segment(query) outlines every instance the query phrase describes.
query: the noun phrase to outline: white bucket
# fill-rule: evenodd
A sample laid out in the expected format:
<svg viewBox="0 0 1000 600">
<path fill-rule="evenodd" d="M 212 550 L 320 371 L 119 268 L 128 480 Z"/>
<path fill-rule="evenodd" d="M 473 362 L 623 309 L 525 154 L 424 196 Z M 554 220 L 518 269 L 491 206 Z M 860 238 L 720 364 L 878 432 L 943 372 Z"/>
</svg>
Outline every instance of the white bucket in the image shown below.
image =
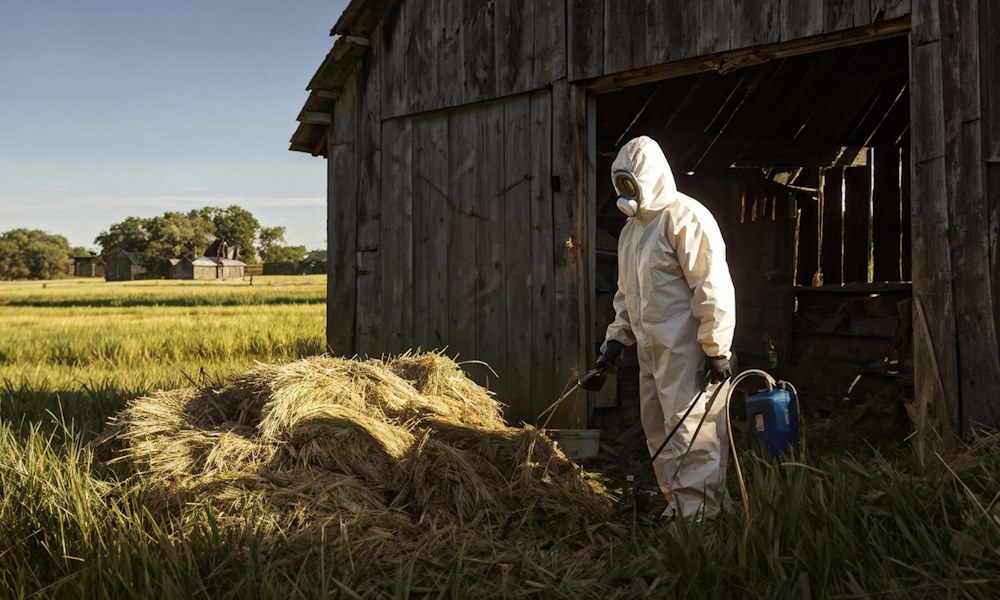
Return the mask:
<svg viewBox="0 0 1000 600">
<path fill-rule="evenodd" d="M 569 458 L 575 460 L 590 458 L 597 456 L 599 448 L 600 434 L 600 429 L 548 429 L 544 431 L 545 435 L 552 439 L 563 453 Z"/>
</svg>

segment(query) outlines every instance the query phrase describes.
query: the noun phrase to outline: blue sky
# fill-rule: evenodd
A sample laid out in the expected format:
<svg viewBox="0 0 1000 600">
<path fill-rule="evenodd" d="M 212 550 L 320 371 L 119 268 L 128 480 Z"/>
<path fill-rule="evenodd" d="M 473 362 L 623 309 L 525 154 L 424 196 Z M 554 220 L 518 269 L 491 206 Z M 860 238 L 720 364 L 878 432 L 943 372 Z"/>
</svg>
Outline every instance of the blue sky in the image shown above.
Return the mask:
<svg viewBox="0 0 1000 600">
<path fill-rule="evenodd" d="M 126 216 L 153 216 L 167 211 L 237 204 L 253 212 L 264 226 L 285 225 L 287 242 L 315 249 L 325 247 L 325 164 L 323 159 L 287 150 L 308 81 L 334 42 L 328 33 L 348 0 L 168 0 L 0 0 L 0 231 L 23 227 L 65 235 L 72 245 L 92 247 L 95 235 Z"/>
</svg>

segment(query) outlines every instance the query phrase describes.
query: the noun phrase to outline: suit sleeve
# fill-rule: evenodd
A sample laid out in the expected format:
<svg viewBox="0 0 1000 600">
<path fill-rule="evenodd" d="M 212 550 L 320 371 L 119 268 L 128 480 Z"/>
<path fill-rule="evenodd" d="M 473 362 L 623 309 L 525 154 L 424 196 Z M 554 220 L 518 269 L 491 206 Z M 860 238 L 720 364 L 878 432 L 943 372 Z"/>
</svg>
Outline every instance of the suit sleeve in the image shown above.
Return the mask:
<svg viewBox="0 0 1000 600">
<path fill-rule="evenodd" d="M 706 211 L 689 210 L 672 222 L 672 236 L 678 260 L 692 292 L 691 307 L 692 313 L 699 322 L 698 340 L 707 356 L 721 356 L 730 357 L 736 318 L 735 292 L 725 255 L 725 244 L 715 219 Z"/>
<path fill-rule="evenodd" d="M 615 340 L 626 346 L 634 345 L 635 341 L 627 309 L 620 273 L 621 269 L 619 269 L 618 286 L 613 302 L 613 306 L 616 314 L 615 320 L 608 326 L 605 341 L 601 348 L 601 352 L 605 351 L 608 341 Z"/>
</svg>

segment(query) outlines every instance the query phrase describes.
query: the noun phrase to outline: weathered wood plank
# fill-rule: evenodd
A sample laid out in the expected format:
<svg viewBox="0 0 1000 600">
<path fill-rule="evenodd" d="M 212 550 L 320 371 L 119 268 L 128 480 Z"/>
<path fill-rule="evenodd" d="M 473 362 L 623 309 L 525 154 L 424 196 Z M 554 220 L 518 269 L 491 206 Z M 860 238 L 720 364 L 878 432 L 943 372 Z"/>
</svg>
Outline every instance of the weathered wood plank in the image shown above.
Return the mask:
<svg viewBox="0 0 1000 600">
<path fill-rule="evenodd" d="M 505 102 L 503 136 L 503 201 L 505 219 L 501 229 L 504 235 L 506 318 L 506 369 L 504 373 L 507 393 L 504 401 L 509 407 L 505 415 L 512 423 L 531 422 L 533 416 L 531 398 L 531 353 L 533 333 L 532 308 L 532 276 L 531 183 L 532 179 L 531 148 L 531 100 L 529 95 L 523 95 Z"/>
<path fill-rule="evenodd" d="M 912 222 L 911 182 L 912 178 L 910 140 L 909 135 L 906 135 L 900 148 L 901 152 L 901 166 L 900 187 L 902 224 L 901 239 L 901 280 L 906 281 L 912 281 Z"/>
<path fill-rule="evenodd" d="M 330 129 L 331 138 L 329 146 L 327 193 L 328 220 L 327 225 L 328 247 L 327 313 L 326 326 L 327 351 L 334 355 L 352 356 L 355 351 L 355 331 L 357 282 L 356 275 L 356 188 L 354 176 L 357 162 L 352 139 L 338 144 L 336 126 Z M 348 110 L 338 111 L 337 115 L 345 121 L 354 119 L 353 112 Z"/>
<path fill-rule="evenodd" d="M 843 281 L 843 173 L 844 169 L 834 168 L 826 171 L 824 178 L 823 211 L 823 225 L 821 261 L 822 270 L 824 277 L 824 285 L 840 285 Z"/>
<path fill-rule="evenodd" d="M 443 49 L 442 36 L 448 31 L 446 22 L 439 22 L 438 18 L 441 2 L 408 2 L 405 17 L 405 69 L 408 76 L 405 83 L 405 107 L 410 114 L 435 108 L 438 94 L 460 94 L 460 90 L 451 92 L 440 87 L 443 82 L 439 81 L 439 70 L 442 66 L 455 68 L 456 60 L 452 57 L 438 56 L 439 48 Z M 453 89 L 458 87 L 451 81 L 447 89 Z"/>
<path fill-rule="evenodd" d="M 1000 4 L 990 0 L 979 0 L 980 35 L 980 82 L 981 98 L 994 99 L 1000 98 L 1000 35 L 995 35 L 1000 29 Z M 984 160 L 990 163 L 1000 163 L 1000 108 L 995 101 L 982 103 L 982 139 Z"/>
<path fill-rule="evenodd" d="M 384 121 L 382 127 L 381 237 L 382 257 L 382 352 L 397 354 L 411 349 L 414 345 L 413 278 L 413 220 L 411 119 L 405 117 Z"/>
<path fill-rule="evenodd" d="M 870 2 L 866 0 L 824 0 L 824 30 L 828 32 L 849 29 L 862 26 L 870 22 Z"/>
<path fill-rule="evenodd" d="M 547 90 L 532 94 L 531 99 L 529 130 L 530 185 L 531 261 L 530 285 L 531 291 L 531 405 L 529 415 L 531 421 L 558 396 L 556 385 L 562 386 L 555 369 L 555 346 L 558 342 L 554 335 L 554 318 L 556 314 L 554 270 L 553 204 L 552 123 L 552 94 Z"/>
<path fill-rule="evenodd" d="M 911 222 L 913 257 L 915 407 L 928 423 L 917 427 L 922 434 L 942 426 L 942 432 L 959 424 L 959 390 L 951 274 L 951 252 L 942 251 L 941 242 L 948 239 L 949 219 L 946 195 L 943 105 L 940 30 L 938 3 L 932 0 L 914 0 L 913 29 L 911 36 L 911 117 L 912 155 Z"/>
<path fill-rule="evenodd" d="M 495 24 L 494 3 L 480 0 L 462 0 L 463 19 L 461 29 L 462 48 L 461 53 L 464 63 L 463 103 L 467 104 L 494 99 L 496 95 L 496 83 L 495 70 L 497 66 L 494 44 L 495 34 Z M 450 85 L 461 80 L 456 78 Z"/>
<path fill-rule="evenodd" d="M 436 23 L 440 32 L 435 55 L 438 67 L 434 90 L 420 105 L 422 110 L 429 110 L 435 108 L 454 106 L 462 103 L 465 86 L 464 82 L 466 66 L 464 56 L 465 47 L 463 41 L 464 2 L 454 1 L 434 2 L 436 9 Z"/>
<path fill-rule="evenodd" d="M 698 21 L 699 25 L 697 41 L 698 54 L 709 54 L 730 49 L 730 23 L 732 16 L 732 6 L 728 0 L 706 0 L 698 3 Z"/>
<path fill-rule="evenodd" d="M 406 65 L 407 42 L 406 34 L 412 35 L 412 28 L 407 26 L 406 20 L 409 2 L 398 2 L 385 16 L 380 27 L 381 39 L 381 54 L 376 57 L 380 61 L 381 93 L 381 105 L 384 118 L 391 118 L 405 113 L 408 109 L 407 92 L 409 84 Z"/>
<path fill-rule="evenodd" d="M 450 355 L 460 354 L 464 359 L 476 360 L 477 342 L 477 237 L 478 230 L 475 214 L 477 203 L 477 171 L 480 163 L 478 155 L 478 116 L 475 107 L 452 111 L 448 134 L 449 173 L 448 298 L 448 335 Z"/>
<path fill-rule="evenodd" d="M 869 235 L 871 188 L 871 166 L 845 168 L 844 177 L 844 245 L 843 270 L 845 283 L 869 281 L 869 258 L 870 254 Z"/>
<path fill-rule="evenodd" d="M 979 426 L 994 427 L 1000 423 L 1000 395 L 996 394 L 996 382 L 1000 380 L 1000 347 L 997 339 L 992 286 L 983 283 L 990 278 L 988 215 L 983 172 L 981 137 L 979 39 L 978 6 L 975 2 L 943 3 L 941 9 L 941 47 L 945 145 L 946 193 L 949 205 L 954 297 L 959 363 L 958 375 L 961 394 L 961 432 L 966 435 Z"/>
<path fill-rule="evenodd" d="M 639 25 L 644 27 L 644 23 L 636 24 L 633 20 L 632 8 L 636 5 L 644 6 L 644 2 L 612 2 L 604 2 L 604 59 L 603 72 L 607 74 L 629 70 L 634 66 L 632 54 L 632 39 Z"/>
<path fill-rule="evenodd" d="M 494 73 L 496 95 L 502 97 L 516 94 L 529 89 L 533 81 L 534 51 L 534 10 L 535 0 L 496 0 L 494 11 L 495 17 L 494 26 L 495 30 L 494 47 L 496 66 Z"/>
<path fill-rule="evenodd" d="M 539 89 L 558 79 L 564 78 L 567 73 L 567 48 L 566 39 L 567 17 L 567 3 L 547 0 L 533 0 L 533 8 L 534 20 L 533 24 L 532 89 Z"/>
<path fill-rule="evenodd" d="M 779 41 L 781 32 L 778 2 L 762 2 L 758 0 L 733 0 L 730 39 L 730 49 L 745 48 Z"/>
<path fill-rule="evenodd" d="M 910 14 L 911 5 L 910 0 L 871 0 L 870 13 L 870 22 L 874 22 L 887 19 L 892 19 L 902 17 Z"/>
<path fill-rule="evenodd" d="M 568 0 L 567 6 L 568 12 L 568 55 L 567 60 L 569 81 L 574 81 L 599 76 L 604 73 L 604 0 Z"/>
<path fill-rule="evenodd" d="M 444 349 L 449 340 L 448 297 L 448 260 L 450 211 L 449 206 L 449 145 L 448 117 L 445 113 L 415 120 L 413 126 L 413 165 L 414 243 L 414 343 L 426 350 Z"/>
<path fill-rule="evenodd" d="M 577 89 L 564 81 L 556 81 L 552 91 L 552 117 L 553 133 L 552 164 L 553 186 L 554 282 L 555 316 L 553 320 L 553 331 L 555 343 L 554 376 L 558 382 L 566 382 L 576 373 L 583 373 L 588 367 L 588 325 L 586 276 L 587 262 L 586 253 L 587 201 L 583 167 L 586 150 L 585 122 Z M 586 406 L 582 397 L 560 410 L 553 420 L 553 427 L 584 427 L 586 422 Z"/>
<path fill-rule="evenodd" d="M 381 137 L 380 133 L 381 121 L 379 63 L 372 58 L 379 56 L 380 35 L 377 29 L 373 38 L 373 51 L 362 60 L 358 67 L 357 154 L 358 169 L 357 190 L 357 230 L 358 274 L 356 351 L 360 354 L 378 356 L 382 354 L 381 321 L 382 293 L 381 224 Z"/>
<path fill-rule="evenodd" d="M 797 202 L 799 210 L 799 226 L 797 271 L 796 284 L 803 286 L 812 286 L 818 267 L 818 221 L 819 217 L 818 202 L 813 198 L 800 195 Z"/>
<path fill-rule="evenodd" d="M 690 58 L 696 55 L 699 29 L 698 18 L 698 9 L 695 4 L 684 0 L 661 0 L 647 2 L 646 38 L 647 58 L 645 64 L 650 65 Z"/>
<path fill-rule="evenodd" d="M 780 36 L 782 40 L 791 40 L 819 34 L 823 32 L 823 24 L 824 11 L 823 0 L 782 0 L 780 10 Z"/>
<path fill-rule="evenodd" d="M 485 368 L 477 374 L 490 390 L 494 391 L 502 401 L 507 402 L 507 366 L 505 270 L 504 142 L 504 107 L 502 103 L 493 103 L 477 109 L 477 128 L 475 140 L 478 163 L 476 170 L 477 188 L 474 209 L 476 233 L 476 247 L 465 251 L 477 254 L 477 275 L 476 308 L 477 314 L 476 359 L 486 362 L 501 377 L 495 378 Z"/>
<path fill-rule="evenodd" d="M 901 251 L 901 200 L 899 180 L 900 169 L 898 148 L 894 146 L 880 146 L 873 149 L 872 234 L 873 281 L 897 281 L 901 279 L 900 255 Z"/>
</svg>

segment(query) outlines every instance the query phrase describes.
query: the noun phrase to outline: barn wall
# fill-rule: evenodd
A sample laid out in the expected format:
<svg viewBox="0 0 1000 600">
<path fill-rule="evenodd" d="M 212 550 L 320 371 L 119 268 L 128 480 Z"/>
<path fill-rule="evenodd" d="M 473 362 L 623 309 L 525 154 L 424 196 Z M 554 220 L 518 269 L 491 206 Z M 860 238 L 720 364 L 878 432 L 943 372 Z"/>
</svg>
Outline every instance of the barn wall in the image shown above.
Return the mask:
<svg viewBox="0 0 1000 600">
<path fill-rule="evenodd" d="M 951 422 L 965 434 L 978 425 L 996 426 L 1000 412 L 1000 397 L 995 392 L 1000 373 L 997 324 L 998 256 L 997 166 L 1000 159 L 1000 122 L 994 105 L 999 91 L 996 64 L 998 47 L 995 32 L 1000 25 L 1000 10 L 990 1 L 946 3 L 914 0 L 911 39 L 912 113 L 912 228 L 914 295 L 914 346 L 916 406 L 933 418 Z"/>
<path fill-rule="evenodd" d="M 510 422 L 529 421 L 558 396 L 571 373 L 583 371 L 594 357 L 586 348 L 588 297 L 586 188 L 579 175 L 586 152 L 576 150 L 586 122 L 578 120 L 579 99 L 565 81 L 547 89 L 455 109 L 392 119 L 382 112 L 396 102 L 385 80 L 386 60 L 363 60 L 337 103 L 329 135 L 329 275 L 328 345 L 333 354 L 381 356 L 414 348 L 443 349 L 462 360 L 486 362 L 490 367 L 470 363 L 466 369 L 510 407 L 504 413 Z M 568 426 L 584 426 L 586 409 L 582 401 L 564 410 L 556 419 Z M 389 39 L 377 29 L 370 57 L 382 56 L 379 50 Z M 398 26 L 399 20 L 385 19 L 384 26 Z"/>
</svg>

